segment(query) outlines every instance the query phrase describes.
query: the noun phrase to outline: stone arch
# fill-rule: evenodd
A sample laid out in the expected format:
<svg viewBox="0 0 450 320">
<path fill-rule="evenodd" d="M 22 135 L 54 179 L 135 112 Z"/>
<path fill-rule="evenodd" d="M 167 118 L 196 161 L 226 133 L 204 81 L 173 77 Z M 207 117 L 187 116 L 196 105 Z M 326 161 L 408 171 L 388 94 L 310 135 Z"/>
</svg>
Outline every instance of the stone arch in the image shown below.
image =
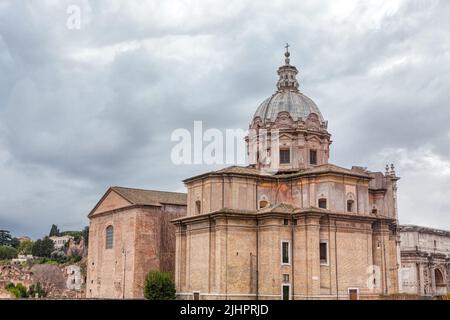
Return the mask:
<svg viewBox="0 0 450 320">
<path fill-rule="evenodd" d="M 435 279 L 435 283 L 437 287 L 444 286 L 446 286 L 444 274 L 440 268 L 435 268 L 434 273 Z"/>
<path fill-rule="evenodd" d="M 356 197 L 352 192 L 348 192 L 346 196 L 346 211 L 349 212 L 355 212 L 356 210 Z"/>
</svg>

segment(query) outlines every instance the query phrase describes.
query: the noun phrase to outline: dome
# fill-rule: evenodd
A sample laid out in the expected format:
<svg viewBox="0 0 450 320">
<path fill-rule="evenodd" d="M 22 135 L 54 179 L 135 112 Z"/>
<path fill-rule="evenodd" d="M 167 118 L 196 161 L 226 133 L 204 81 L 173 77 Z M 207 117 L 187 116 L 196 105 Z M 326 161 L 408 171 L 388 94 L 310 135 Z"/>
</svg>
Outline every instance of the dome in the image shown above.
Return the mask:
<svg viewBox="0 0 450 320">
<path fill-rule="evenodd" d="M 290 64 L 290 54 L 286 45 L 285 64 L 278 68 L 279 79 L 277 83 L 277 92 L 263 102 L 258 108 L 253 118 L 253 120 L 260 118 L 263 124 L 267 122 L 275 122 L 280 112 L 287 112 L 292 117 L 293 121 L 297 121 L 301 119 L 305 121 L 309 116 L 311 114 L 315 113 L 322 124 L 324 121 L 322 114 L 316 104 L 308 97 L 299 91 L 299 83 L 296 78 L 298 71 L 296 67 Z"/>
<path fill-rule="evenodd" d="M 274 122 L 280 112 L 288 112 L 294 121 L 297 121 L 301 119 L 306 120 L 310 114 L 315 113 L 321 122 L 325 122 L 319 109 L 312 99 L 297 91 L 283 90 L 276 93 L 262 103 L 258 108 L 254 116 L 254 119 L 258 117 L 265 123 L 266 121 L 270 122 Z"/>
</svg>

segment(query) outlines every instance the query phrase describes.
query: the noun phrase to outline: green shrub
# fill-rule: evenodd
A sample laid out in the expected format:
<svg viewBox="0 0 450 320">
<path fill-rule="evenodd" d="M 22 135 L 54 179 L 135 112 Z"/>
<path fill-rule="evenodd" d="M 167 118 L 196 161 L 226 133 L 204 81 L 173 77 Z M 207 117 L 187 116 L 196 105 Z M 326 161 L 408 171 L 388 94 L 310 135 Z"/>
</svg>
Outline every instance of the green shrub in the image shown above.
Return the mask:
<svg viewBox="0 0 450 320">
<path fill-rule="evenodd" d="M 156 271 L 152 271 L 148 273 L 144 289 L 144 298 L 151 300 L 171 300 L 175 299 L 175 294 L 176 292 L 174 283 L 169 273 Z"/>
<path fill-rule="evenodd" d="M 42 298 L 47 296 L 47 292 L 44 289 L 39 282 L 36 284 L 34 284 L 30 286 L 28 294 L 30 298 Z"/>
<path fill-rule="evenodd" d="M 28 291 L 26 287 L 20 283 L 19 283 L 16 285 L 9 283 L 5 288 L 5 289 L 13 294 L 17 298 L 28 298 Z"/>
<path fill-rule="evenodd" d="M 7 260 L 16 258 L 18 253 L 16 249 L 12 247 L 8 246 L 0 246 L 0 260 Z"/>
</svg>

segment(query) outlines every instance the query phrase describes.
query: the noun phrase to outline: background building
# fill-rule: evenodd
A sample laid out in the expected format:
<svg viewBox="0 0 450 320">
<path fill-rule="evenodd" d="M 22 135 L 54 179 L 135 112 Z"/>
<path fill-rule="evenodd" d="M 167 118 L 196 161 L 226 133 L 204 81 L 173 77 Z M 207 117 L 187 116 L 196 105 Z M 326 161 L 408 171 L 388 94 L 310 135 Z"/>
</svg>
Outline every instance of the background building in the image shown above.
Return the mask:
<svg viewBox="0 0 450 320">
<path fill-rule="evenodd" d="M 400 227 L 401 243 L 401 267 L 400 271 L 401 279 L 400 290 L 405 293 L 431 297 L 446 295 L 450 290 L 449 275 L 450 269 L 450 232 L 441 230 L 410 225 L 405 225 Z"/>
<path fill-rule="evenodd" d="M 142 298 L 146 275 L 151 270 L 159 270 L 174 273 L 175 256 L 175 231 L 174 226 L 170 224 L 170 220 L 186 215 L 186 194 L 169 192 L 134 189 L 118 187 L 111 187 L 101 199 L 88 216 L 90 220 L 89 237 L 86 294 L 87 298 Z"/>
<path fill-rule="evenodd" d="M 64 248 L 67 243 L 72 240 L 73 240 L 73 237 L 68 235 L 64 235 L 66 236 L 54 236 L 48 237 L 53 241 L 54 245 L 55 250 L 56 249 L 60 249 Z"/>
</svg>

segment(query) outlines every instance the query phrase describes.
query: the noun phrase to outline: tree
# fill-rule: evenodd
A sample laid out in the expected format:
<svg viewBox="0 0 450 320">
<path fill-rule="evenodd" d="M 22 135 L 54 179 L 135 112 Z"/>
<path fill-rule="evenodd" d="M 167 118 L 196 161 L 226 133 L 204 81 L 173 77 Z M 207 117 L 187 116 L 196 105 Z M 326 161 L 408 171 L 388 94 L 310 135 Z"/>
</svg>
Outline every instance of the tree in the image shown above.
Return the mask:
<svg viewBox="0 0 450 320">
<path fill-rule="evenodd" d="M 7 260 L 16 258 L 18 253 L 16 249 L 12 247 L 8 246 L 0 246 L 0 260 Z"/>
<path fill-rule="evenodd" d="M 45 257 L 49 258 L 54 250 L 54 244 L 52 240 L 48 237 L 44 237 L 44 239 L 40 239 L 35 242 L 33 246 L 32 251 L 33 256 L 40 257 Z"/>
<path fill-rule="evenodd" d="M 170 274 L 166 272 L 152 271 L 148 273 L 144 289 L 144 295 L 146 299 L 153 300 L 171 300 L 175 299 L 175 292 L 176 294 L 175 285 Z"/>
<path fill-rule="evenodd" d="M 82 231 L 82 236 L 84 240 L 84 243 L 86 248 L 88 247 L 89 237 L 89 226 L 86 226 Z"/>
<path fill-rule="evenodd" d="M 20 240 L 18 238 L 14 237 L 14 239 L 13 237 L 10 244 L 13 248 L 18 249 L 18 248 L 20 244 Z"/>
<path fill-rule="evenodd" d="M 4 230 L 0 230 L 0 245 L 3 246 L 7 246 L 11 245 L 12 238 L 10 232 L 11 231 Z"/>
<path fill-rule="evenodd" d="M 55 236 L 59 236 L 60 234 L 60 232 L 57 226 L 58 225 L 53 224 L 52 225 L 51 229 L 49 233 L 49 237 Z"/>
<path fill-rule="evenodd" d="M 32 254 L 33 244 L 34 244 L 33 241 L 29 240 L 23 240 L 19 245 L 18 249 L 17 249 L 19 254 L 29 255 Z"/>
</svg>

